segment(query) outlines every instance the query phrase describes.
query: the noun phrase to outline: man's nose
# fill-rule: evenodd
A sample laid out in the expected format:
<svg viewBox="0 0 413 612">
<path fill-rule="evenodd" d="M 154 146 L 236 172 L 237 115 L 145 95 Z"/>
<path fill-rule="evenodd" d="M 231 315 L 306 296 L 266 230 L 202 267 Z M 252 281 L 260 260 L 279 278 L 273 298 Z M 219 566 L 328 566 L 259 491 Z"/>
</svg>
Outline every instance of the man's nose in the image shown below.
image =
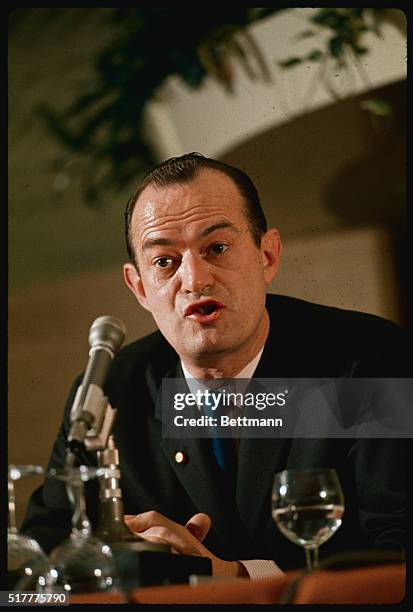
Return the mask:
<svg viewBox="0 0 413 612">
<path fill-rule="evenodd" d="M 200 254 L 187 253 L 182 259 L 180 268 L 181 286 L 181 290 L 187 293 L 193 293 L 200 294 L 204 291 L 206 287 L 212 287 L 214 280 L 211 272 L 210 265 Z"/>
</svg>

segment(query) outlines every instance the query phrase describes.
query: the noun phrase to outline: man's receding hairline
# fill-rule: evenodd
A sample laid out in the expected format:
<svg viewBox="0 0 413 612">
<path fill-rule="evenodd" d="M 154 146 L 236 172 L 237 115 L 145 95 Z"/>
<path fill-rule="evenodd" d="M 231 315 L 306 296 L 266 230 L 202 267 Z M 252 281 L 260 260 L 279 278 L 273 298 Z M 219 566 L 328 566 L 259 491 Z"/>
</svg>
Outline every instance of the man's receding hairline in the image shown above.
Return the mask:
<svg viewBox="0 0 413 612">
<path fill-rule="evenodd" d="M 144 187 L 142 187 L 132 205 L 132 211 L 130 217 L 131 222 L 139 200 L 144 193 L 149 187 L 153 187 L 159 191 L 167 189 L 173 185 L 188 184 L 195 181 L 203 171 L 217 173 L 224 176 L 233 184 L 241 198 L 245 207 L 244 211 L 248 220 L 248 201 L 244 194 L 241 191 L 236 181 L 224 171 L 218 168 L 206 166 L 198 166 L 194 168 L 194 175 L 190 177 L 177 177 L 176 180 L 170 180 L 164 185 L 160 184 L 155 177 L 147 183 Z"/>
</svg>

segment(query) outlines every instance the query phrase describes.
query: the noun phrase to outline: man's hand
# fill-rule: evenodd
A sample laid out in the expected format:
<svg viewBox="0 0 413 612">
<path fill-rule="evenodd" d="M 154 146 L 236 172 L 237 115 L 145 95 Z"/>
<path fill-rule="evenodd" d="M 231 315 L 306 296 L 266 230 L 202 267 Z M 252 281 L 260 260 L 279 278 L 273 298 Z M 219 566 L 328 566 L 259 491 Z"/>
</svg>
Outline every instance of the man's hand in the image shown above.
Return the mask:
<svg viewBox="0 0 413 612">
<path fill-rule="evenodd" d="M 210 558 L 212 563 L 212 574 L 216 576 L 249 577 L 243 565 L 236 561 L 225 561 L 212 554 L 202 543 L 211 526 L 211 520 L 209 516 L 203 513 L 196 514 L 188 520 L 185 526 L 179 524 L 154 511 L 150 511 L 141 514 L 124 516 L 125 523 L 132 532 L 137 533 L 144 539 L 149 541 L 167 543 L 172 547 L 173 552 L 180 554 L 204 556 Z"/>
</svg>

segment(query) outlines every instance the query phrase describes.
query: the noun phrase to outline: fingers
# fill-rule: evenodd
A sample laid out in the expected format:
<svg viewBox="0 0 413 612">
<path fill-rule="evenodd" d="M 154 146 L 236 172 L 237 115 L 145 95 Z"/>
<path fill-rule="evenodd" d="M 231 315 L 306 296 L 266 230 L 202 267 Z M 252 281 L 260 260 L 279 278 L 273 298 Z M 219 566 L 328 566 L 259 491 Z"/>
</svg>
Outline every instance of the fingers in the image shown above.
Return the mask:
<svg viewBox="0 0 413 612">
<path fill-rule="evenodd" d="M 207 514 L 203 513 L 198 513 L 189 519 L 185 526 L 185 527 L 198 541 L 202 542 L 206 536 L 211 526 L 211 519 Z"/>
<path fill-rule="evenodd" d="M 179 554 L 198 555 L 202 554 L 207 550 L 191 532 L 184 527 L 155 511 L 151 511 L 135 515 L 125 515 L 124 520 L 129 529 L 143 537 L 155 537 L 171 545 Z M 206 530 L 201 527 L 197 531 L 201 530 L 202 534 Z"/>
<path fill-rule="evenodd" d="M 135 532 L 140 532 L 155 526 L 163 526 L 170 529 L 174 529 L 181 526 L 156 511 L 149 511 L 135 515 L 125 515 L 124 518 L 125 522 L 129 528 Z M 211 519 L 206 513 L 198 513 L 189 519 L 185 526 L 186 529 L 200 542 L 205 538 L 211 526 Z"/>
<path fill-rule="evenodd" d="M 162 526 L 171 529 L 179 525 L 156 511 L 149 511 L 135 515 L 125 515 L 124 519 L 128 527 L 135 532 L 141 532 L 154 526 Z"/>
<path fill-rule="evenodd" d="M 160 541 L 169 544 L 178 554 L 195 555 L 199 556 L 201 554 L 196 546 L 197 540 L 191 536 L 182 527 L 182 531 L 173 531 L 165 527 L 158 527 L 154 526 L 142 532 L 139 532 L 139 536 L 150 541 Z"/>
<path fill-rule="evenodd" d="M 168 544 L 168 542 L 161 538 L 156 536 L 156 535 L 147 534 L 146 532 L 139 532 L 139 537 L 146 541 L 155 543 L 164 544 Z"/>
</svg>

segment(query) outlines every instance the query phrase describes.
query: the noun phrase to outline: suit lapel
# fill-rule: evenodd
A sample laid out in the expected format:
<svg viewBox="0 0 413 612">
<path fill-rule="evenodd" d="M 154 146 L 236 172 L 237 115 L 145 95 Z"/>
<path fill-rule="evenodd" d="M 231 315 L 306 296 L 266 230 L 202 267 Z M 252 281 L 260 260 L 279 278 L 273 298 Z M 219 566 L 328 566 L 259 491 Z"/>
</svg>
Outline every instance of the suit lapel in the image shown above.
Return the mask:
<svg viewBox="0 0 413 612">
<path fill-rule="evenodd" d="M 285 469 L 291 445 L 291 439 L 279 437 L 272 438 L 241 438 L 239 450 L 237 482 L 237 502 L 241 516 L 252 534 L 270 518 L 270 505 L 273 477 L 276 472 Z M 253 379 L 278 378 L 285 376 L 288 371 L 288 367 L 283 344 L 282 331 L 278 329 L 276 320 L 272 316 L 270 331 L 263 353 L 254 375 Z"/>
<path fill-rule="evenodd" d="M 231 513 L 224 499 L 220 487 L 220 474 L 212 452 L 210 439 L 192 438 L 175 438 L 161 437 L 160 446 L 169 464 L 189 496 L 200 512 L 204 512 L 213 517 L 213 529 L 219 534 L 226 534 L 230 525 Z M 179 362 L 166 374 L 164 378 L 183 378 L 183 373 Z M 162 398 L 158 388 L 156 395 L 156 403 L 155 416 L 161 421 L 162 415 Z M 179 452 L 183 453 L 184 461 L 180 463 L 176 461 L 176 454 Z"/>
<path fill-rule="evenodd" d="M 269 518 L 268 508 L 270 503 L 273 478 L 275 473 L 285 468 L 291 443 L 289 438 L 245 438 L 240 441 L 236 494 L 238 507 L 241 517 L 251 533 L 255 531 L 263 521 Z"/>
</svg>

